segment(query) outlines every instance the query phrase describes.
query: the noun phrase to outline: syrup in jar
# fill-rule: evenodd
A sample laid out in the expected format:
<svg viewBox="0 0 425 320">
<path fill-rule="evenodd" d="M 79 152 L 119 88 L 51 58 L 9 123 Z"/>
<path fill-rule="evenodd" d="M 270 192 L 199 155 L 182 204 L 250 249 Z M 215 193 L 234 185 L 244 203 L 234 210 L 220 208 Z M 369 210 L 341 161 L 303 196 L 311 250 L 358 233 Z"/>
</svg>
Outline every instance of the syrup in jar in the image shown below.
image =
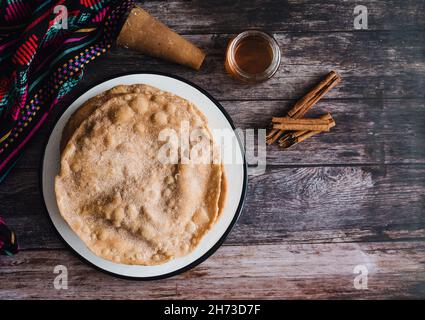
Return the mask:
<svg viewBox="0 0 425 320">
<path fill-rule="evenodd" d="M 272 77 L 276 72 L 280 64 L 281 56 L 279 47 L 275 39 L 266 33 L 256 30 L 250 30 L 241 33 L 229 42 L 226 54 L 225 66 L 228 73 L 240 81 L 251 83 L 255 83 L 264 81 Z"/>
</svg>

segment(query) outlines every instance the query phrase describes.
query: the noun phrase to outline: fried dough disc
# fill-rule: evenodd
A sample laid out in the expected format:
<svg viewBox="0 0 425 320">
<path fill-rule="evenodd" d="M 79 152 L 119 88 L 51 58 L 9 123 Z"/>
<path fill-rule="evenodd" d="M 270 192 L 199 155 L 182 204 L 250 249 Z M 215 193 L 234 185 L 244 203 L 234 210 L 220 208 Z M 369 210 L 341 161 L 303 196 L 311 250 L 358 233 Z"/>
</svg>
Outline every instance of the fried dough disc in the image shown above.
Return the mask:
<svg viewBox="0 0 425 320">
<path fill-rule="evenodd" d="M 87 118 L 99 107 L 108 101 L 109 99 L 120 96 L 124 94 L 135 93 L 142 93 L 150 97 L 159 89 L 143 84 L 134 84 L 132 85 L 118 85 L 90 99 L 74 112 L 66 124 L 63 131 L 60 144 L 60 150 L 62 152 L 72 135 L 82 122 Z M 226 201 L 227 193 L 227 181 L 223 165 L 222 167 L 221 188 L 219 206 L 219 215 L 223 212 Z M 195 107 L 193 110 L 201 117 L 203 117 L 202 113 Z"/>
</svg>

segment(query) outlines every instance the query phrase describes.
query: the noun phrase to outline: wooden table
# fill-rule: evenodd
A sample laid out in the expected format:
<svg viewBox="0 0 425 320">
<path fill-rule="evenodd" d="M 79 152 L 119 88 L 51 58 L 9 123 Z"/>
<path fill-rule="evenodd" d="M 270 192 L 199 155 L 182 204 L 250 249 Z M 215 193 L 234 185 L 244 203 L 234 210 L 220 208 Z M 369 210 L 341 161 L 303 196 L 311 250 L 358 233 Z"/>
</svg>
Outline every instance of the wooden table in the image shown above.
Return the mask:
<svg viewBox="0 0 425 320">
<path fill-rule="evenodd" d="M 208 55 L 204 66 L 197 72 L 124 49 L 117 49 L 90 65 L 74 94 L 61 104 L 30 144 L 19 163 L 0 187 L 0 212 L 18 233 L 22 252 L 12 257 L 0 257 L 0 298 L 129 298 L 133 299 L 164 298 L 425 298 L 425 2 L 421 0 L 362 0 L 369 10 L 369 30 L 353 30 L 355 1 L 326 0 L 255 1 L 145 1 L 144 8 L 205 50 Z M 86 88 L 104 78 L 134 70 L 150 70 L 171 73 L 185 78 L 203 87 L 219 100 L 240 128 L 266 128 L 272 115 L 284 114 L 296 100 L 330 70 L 337 70 L 344 81 L 312 110 L 311 115 L 330 111 L 338 124 L 331 133 L 320 135 L 285 151 L 275 146 L 267 147 L 267 169 L 264 174 L 250 177 L 246 204 L 240 219 L 223 246 L 205 262 L 188 272 L 165 280 L 141 282 L 118 279 L 96 270 L 81 261 L 63 245 L 50 222 L 40 194 L 39 177 L 40 161 L 46 139 L 58 115 Z M 252 86 L 239 84 L 226 75 L 223 65 L 226 43 L 236 33 L 250 27 L 261 27 L 273 33 L 282 48 L 283 60 L 277 75 L 266 83 Z M 67 266 L 69 277 L 68 290 L 55 290 L 53 268 L 60 264 Z M 368 290 L 356 289 L 353 283 L 357 264 L 368 270 Z"/>
</svg>

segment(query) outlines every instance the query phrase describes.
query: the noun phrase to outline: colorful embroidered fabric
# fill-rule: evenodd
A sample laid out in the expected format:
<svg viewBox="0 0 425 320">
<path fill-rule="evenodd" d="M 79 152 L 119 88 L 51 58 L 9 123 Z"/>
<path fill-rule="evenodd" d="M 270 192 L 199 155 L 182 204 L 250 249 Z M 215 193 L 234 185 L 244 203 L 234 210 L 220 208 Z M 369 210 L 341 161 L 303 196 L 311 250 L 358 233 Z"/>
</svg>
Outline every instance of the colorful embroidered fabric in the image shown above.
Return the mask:
<svg viewBox="0 0 425 320">
<path fill-rule="evenodd" d="M 3 220 L 0 217 L 0 254 L 5 255 L 11 255 L 17 252 L 18 250 L 18 246 L 17 239 L 15 233 L 8 228 L 6 226 Z"/>
<path fill-rule="evenodd" d="M 82 78 L 85 66 L 110 48 L 118 34 L 130 8 L 133 4 L 132 0 L 1 0 L 0 4 L 0 183 L 19 158 L 21 151 L 45 120 L 49 113 L 78 82 Z M 8 249 L 10 238 L 0 236 L 0 254 L 6 248 L 6 252 L 13 252 Z M 8 232 L 3 223 L 0 230 Z"/>
</svg>

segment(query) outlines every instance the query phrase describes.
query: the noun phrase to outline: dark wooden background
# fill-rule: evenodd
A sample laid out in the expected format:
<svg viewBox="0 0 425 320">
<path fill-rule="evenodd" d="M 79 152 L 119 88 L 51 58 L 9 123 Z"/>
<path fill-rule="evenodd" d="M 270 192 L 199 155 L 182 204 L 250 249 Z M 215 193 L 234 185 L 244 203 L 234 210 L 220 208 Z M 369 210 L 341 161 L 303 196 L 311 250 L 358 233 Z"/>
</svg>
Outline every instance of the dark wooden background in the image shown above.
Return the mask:
<svg viewBox="0 0 425 320">
<path fill-rule="evenodd" d="M 84 79 L 72 96 L 62 103 L 30 144 L 19 163 L 0 187 L 0 212 L 18 233 L 22 251 L 14 257 L 0 257 L 0 298 L 7 298 L 232 298 L 425 298 L 425 0 L 360 1 L 369 9 L 369 29 L 361 32 L 353 28 L 353 10 L 358 1 L 320 0 L 300 1 L 231 1 L 146 1 L 143 5 L 149 12 L 204 49 L 208 55 L 202 70 L 197 72 L 124 49 L 116 49 L 87 68 Z M 338 126 L 330 133 L 318 136 L 289 150 L 282 150 L 275 146 L 267 148 L 267 172 L 249 179 L 248 198 L 240 219 L 223 246 L 208 260 L 192 270 L 173 278 L 157 281 L 141 282 L 118 279 L 95 270 L 78 259 L 61 242 L 50 223 L 40 195 L 39 180 L 40 160 L 48 134 L 60 112 L 90 85 L 106 77 L 134 70 L 162 71 L 181 76 L 203 87 L 222 103 L 239 128 L 265 128 L 272 115 L 284 114 L 296 100 L 330 70 L 338 70 L 344 82 L 316 106 L 312 113 L 332 112 Z M 277 75 L 268 82 L 254 86 L 239 84 L 226 75 L 223 65 L 226 44 L 234 34 L 251 27 L 260 27 L 274 34 L 282 49 L 283 61 Z M 70 289 L 58 291 L 53 288 L 53 267 L 59 264 L 68 266 Z M 368 290 L 356 290 L 353 285 L 355 265 L 364 265 L 369 269 Z"/>
</svg>

